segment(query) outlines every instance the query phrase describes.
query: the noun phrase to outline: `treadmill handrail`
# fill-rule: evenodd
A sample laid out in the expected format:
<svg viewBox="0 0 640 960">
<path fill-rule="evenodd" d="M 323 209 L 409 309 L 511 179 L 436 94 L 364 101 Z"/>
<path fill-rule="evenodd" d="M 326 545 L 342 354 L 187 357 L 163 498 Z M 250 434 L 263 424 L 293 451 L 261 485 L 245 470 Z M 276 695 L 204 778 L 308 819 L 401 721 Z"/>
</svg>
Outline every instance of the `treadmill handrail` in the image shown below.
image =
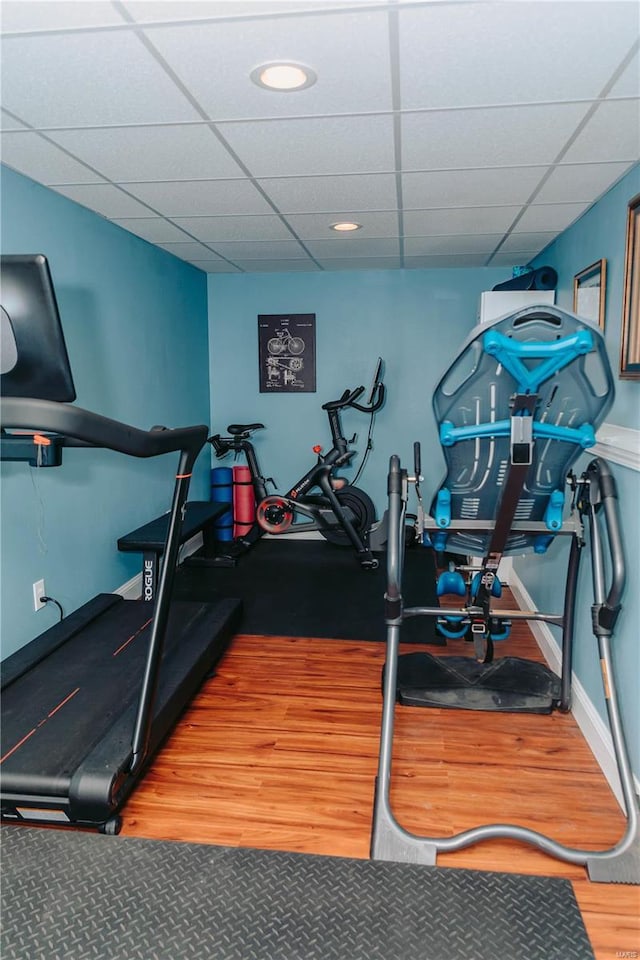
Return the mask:
<svg viewBox="0 0 640 960">
<path fill-rule="evenodd" d="M 24 429 L 55 433 L 131 456 L 142 458 L 153 457 L 174 451 L 188 451 L 194 460 L 204 444 L 208 435 L 208 427 L 204 425 L 176 428 L 145 430 L 108 418 L 79 407 L 42 399 L 5 397 L 0 400 L 0 427 L 6 428 Z"/>
<path fill-rule="evenodd" d="M 146 431 L 68 404 L 40 399 L 7 397 L 0 400 L 0 427 L 55 433 L 94 447 L 105 448 L 134 457 L 147 458 L 178 451 L 180 455 L 164 550 L 164 561 L 159 584 L 132 740 L 128 774 L 137 776 L 148 756 L 153 708 L 157 693 L 159 673 L 168 619 L 174 571 L 177 564 L 181 524 L 193 466 L 206 441 L 209 431 L 206 425 L 172 429 L 158 428 Z"/>
</svg>

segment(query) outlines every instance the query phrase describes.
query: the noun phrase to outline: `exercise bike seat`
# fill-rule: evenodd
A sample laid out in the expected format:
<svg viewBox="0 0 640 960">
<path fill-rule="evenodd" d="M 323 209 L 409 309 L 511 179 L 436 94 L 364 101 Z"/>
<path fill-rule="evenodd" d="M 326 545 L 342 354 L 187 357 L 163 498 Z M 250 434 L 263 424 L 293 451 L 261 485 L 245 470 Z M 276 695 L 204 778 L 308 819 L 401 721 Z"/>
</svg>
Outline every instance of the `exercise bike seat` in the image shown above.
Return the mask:
<svg viewBox="0 0 640 960">
<path fill-rule="evenodd" d="M 230 435 L 235 436 L 253 431 L 259 429 L 264 429 L 264 424 L 260 423 L 252 423 L 250 424 L 232 424 L 227 427 L 227 430 Z"/>
<path fill-rule="evenodd" d="M 438 531 L 431 537 L 436 550 L 484 557 L 491 538 L 491 530 L 446 531 L 453 520 L 490 523 L 496 520 L 504 478 L 511 460 L 511 422 L 515 396 L 528 407 L 533 440 L 531 461 L 513 521 L 542 521 L 545 525 L 542 534 L 511 530 L 503 553 L 545 552 L 562 522 L 565 482 L 568 469 L 582 451 L 595 443 L 595 433 L 614 400 L 614 385 L 603 336 L 598 326 L 556 306 L 530 306 L 474 328 L 437 386 L 432 400 L 448 471 L 430 507 Z"/>
</svg>

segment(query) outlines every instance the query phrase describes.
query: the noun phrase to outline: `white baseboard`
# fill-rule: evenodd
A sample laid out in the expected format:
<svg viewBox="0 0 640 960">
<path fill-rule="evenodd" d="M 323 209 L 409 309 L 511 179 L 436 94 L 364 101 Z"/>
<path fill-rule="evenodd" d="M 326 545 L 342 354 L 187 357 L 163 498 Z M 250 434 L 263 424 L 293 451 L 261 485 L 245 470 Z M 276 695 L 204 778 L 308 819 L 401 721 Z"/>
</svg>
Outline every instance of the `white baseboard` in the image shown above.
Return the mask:
<svg viewBox="0 0 640 960">
<path fill-rule="evenodd" d="M 140 572 L 128 581 L 116 589 L 114 593 L 122 596 L 124 599 L 131 600 L 139 599 L 142 594 L 142 573 Z M 203 542 L 202 533 L 199 533 L 184 543 L 179 552 L 179 563 L 185 557 L 195 552 L 202 546 Z"/>
<path fill-rule="evenodd" d="M 584 737 L 613 792 L 620 806 L 624 810 L 623 796 L 610 732 L 607 724 L 596 709 L 579 679 L 572 673 L 572 713 Z M 529 625 L 541 651 L 551 669 L 559 676 L 561 671 L 561 649 L 549 625 L 541 621 L 529 621 Z M 535 610 L 535 605 L 513 566 L 509 578 L 510 588 L 520 609 Z M 635 778 L 635 791 L 640 793 L 640 782 Z"/>
<path fill-rule="evenodd" d="M 139 573 L 128 581 L 117 588 L 113 592 L 127 600 L 135 600 L 141 598 L 142 586 L 142 574 Z"/>
</svg>

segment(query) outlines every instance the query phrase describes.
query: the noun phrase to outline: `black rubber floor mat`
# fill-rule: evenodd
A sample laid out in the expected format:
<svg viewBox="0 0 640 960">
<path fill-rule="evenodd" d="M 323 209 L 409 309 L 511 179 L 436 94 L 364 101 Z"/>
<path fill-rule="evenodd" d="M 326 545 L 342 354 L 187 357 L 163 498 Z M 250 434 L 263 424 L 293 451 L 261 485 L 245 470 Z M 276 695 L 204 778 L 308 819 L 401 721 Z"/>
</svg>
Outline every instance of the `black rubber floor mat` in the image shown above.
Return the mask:
<svg viewBox="0 0 640 960">
<path fill-rule="evenodd" d="M 155 841 L 9 826 L 2 829 L 2 960 L 256 960 L 595 960 L 570 883 L 566 880 L 296 854 Z"/>
<path fill-rule="evenodd" d="M 361 569 L 352 550 L 333 546 L 323 540 L 260 540 L 242 558 L 235 568 L 209 568 L 181 567 L 176 582 L 176 596 L 182 599 L 212 599 L 225 596 L 240 597 L 243 602 L 242 632 L 253 634 L 383 641 L 387 638 L 384 617 L 384 594 L 386 586 L 386 554 L 379 554 L 380 566 L 376 571 Z M 403 589 L 406 605 L 438 605 L 435 590 L 435 565 L 433 552 L 425 547 L 406 551 Z M 403 642 L 421 642 L 442 646 L 445 640 L 436 635 L 434 618 L 425 617 L 408 618 L 403 627 Z"/>
<path fill-rule="evenodd" d="M 488 664 L 482 664 L 469 657 L 434 657 L 427 653 L 418 652 L 401 655 L 398 659 L 397 686 L 397 701 L 405 705 L 510 712 L 549 713 L 560 696 L 560 679 L 543 664 L 516 657 L 499 658 Z"/>
</svg>

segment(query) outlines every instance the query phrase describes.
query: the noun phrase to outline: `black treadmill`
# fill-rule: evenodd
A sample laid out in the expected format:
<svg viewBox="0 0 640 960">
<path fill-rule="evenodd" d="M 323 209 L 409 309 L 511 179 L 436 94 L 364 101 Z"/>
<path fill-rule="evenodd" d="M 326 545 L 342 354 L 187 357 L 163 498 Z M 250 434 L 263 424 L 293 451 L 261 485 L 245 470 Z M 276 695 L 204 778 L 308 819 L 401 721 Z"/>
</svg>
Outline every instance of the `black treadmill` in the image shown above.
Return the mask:
<svg viewBox="0 0 640 960">
<path fill-rule="evenodd" d="M 226 649 L 240 622 L 241 602 L 232 598 L 214 603 L 171 600 L 171 596 L 191 469 L 207 438 L 207 426 L 144 431 L 70 405 L 75 393 L 50 273 L 44 255 L 1 257 L 2 307 L 0 311 L 2 354 L 0 414 L 0 456 L 6 460 L 26 460 L 36 467 L 60 466 L 64 447 L 106 448 L 129 456 L 145 458 L 176 452 L 178 461 L 162 567 L 155 605 L 102 593 L 2 662 L 0 782 L 2 820 L 96 828 L 105 833 L 117 833 L 121 822 L 117 813 L 181 713 Z"/>
</svg>

